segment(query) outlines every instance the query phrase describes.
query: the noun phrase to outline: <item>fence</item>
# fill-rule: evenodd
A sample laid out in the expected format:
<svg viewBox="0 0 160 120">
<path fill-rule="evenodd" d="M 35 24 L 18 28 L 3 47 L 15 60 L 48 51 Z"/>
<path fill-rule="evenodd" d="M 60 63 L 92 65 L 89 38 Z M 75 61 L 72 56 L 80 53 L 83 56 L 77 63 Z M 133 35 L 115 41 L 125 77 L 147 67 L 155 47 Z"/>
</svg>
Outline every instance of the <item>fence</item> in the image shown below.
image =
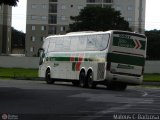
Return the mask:
<svg viewBox="0 0 160 120">
<path fill-rule="evenodd" d="M 20 56 L 22 57 L 12 56 L 0 56 L 0 67 L 9 68 L 31 68 L 38 69 L 39 59 L 38 57 L 28 57 Z M 160 73 L 160 61 L 146 61 L 145 67 L 145 71 L 143 72 L 148 73 Z"/>
</svg>

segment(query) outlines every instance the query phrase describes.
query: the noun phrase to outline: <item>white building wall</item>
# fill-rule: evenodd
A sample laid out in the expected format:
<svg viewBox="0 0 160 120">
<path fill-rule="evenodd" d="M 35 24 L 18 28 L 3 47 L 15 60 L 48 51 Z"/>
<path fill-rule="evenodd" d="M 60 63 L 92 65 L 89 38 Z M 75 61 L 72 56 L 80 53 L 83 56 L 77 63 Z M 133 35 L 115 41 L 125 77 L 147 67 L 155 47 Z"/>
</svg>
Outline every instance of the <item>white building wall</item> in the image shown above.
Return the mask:
<svg viewBox="0 0 160 120">
<path fill-rule="evenodd" d="M 59 0 L 58 5 L 58 11 L 57 16 L 58 14 L 57 18 L 58 16 L 57 24 L 60 25 L 69 25 L 67 24 L 71 23 L 70 16 L 77 16 L 79 13 L 82 7 L 83 9 L 86 5 L 86 0 L 69 0 L 69 2 L 66 0 Z"/>
<path fill-rule="evenodd" d="M 27 0 L 27 19 L 26 24 L 48 24 L 48 14 L 49 4 L 48 6 L 49 1 L 47 0 Z M 45 20 L 41 17 L 46 17 L 46 20 Z"/>
</svg>

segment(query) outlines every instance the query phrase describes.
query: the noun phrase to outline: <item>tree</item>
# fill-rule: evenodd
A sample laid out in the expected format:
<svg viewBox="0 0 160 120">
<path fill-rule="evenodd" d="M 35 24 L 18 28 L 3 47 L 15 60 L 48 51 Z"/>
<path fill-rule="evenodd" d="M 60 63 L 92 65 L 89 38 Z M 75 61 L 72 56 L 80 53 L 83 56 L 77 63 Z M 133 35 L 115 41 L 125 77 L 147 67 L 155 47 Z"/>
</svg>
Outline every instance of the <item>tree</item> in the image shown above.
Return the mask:
<svg viewBox="0 0 160 120">
<path fill-rule="evenodd" d="M 0 5 L 3 4 L 11 6 L 17 6 L 17 2 L 18 4 L 19 0 L 0 0 Z"/>
<path fill-rule="evenodd" d="M 12 43 L 12 48 L 20 48 L 24 49 L 25 47 L 25 33 L 24 33 L 21 31 L 19 31 L 15 29 L 12 27 L 12 35 L 11 33 L 12 37 L 11 35 L 12 41 L 11 45 Z"/>
<path fill-rule="evenodd" d="M 126 30 L 132 30 L 129 27 L 129 23 L 127 21 L 126 22 L 122 16 L 121 18 L 121 13 L 118 11 L 114 11 L 116 10 L 110 7 L 100 8 L 102 7 L 86 7 L 80 11 L 79 15 L 74 17 L 72 15 L 71 20 L 72 20 L 75 22 L 69 25 L 69 31 L 86 31 L 90 30 L 99 31 L 104 31 L 113 29 Z"/>
<path fill-rule="evenodd" d="M 160 30 L 152 30 L 150 31 L 146 31 L 145 34 L 147 38 L 147 59 L 152 60 L 160 60 L 160 56 L 159 52 L 160 50 Z"/>
</svg>

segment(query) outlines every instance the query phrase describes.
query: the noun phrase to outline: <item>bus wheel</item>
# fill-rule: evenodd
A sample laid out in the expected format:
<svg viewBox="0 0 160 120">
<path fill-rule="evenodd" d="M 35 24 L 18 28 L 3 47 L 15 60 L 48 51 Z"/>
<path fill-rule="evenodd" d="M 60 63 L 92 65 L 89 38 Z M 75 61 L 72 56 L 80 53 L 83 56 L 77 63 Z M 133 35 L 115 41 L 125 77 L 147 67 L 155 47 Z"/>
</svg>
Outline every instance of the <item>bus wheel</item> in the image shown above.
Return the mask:
<svg viewBox="0 0 160 120">
<path fill-rule="evenodd" d="M 75 86 L 79 86 L 79 81 L 72 81 L 72 84 Z"/>
<path fill-rule="evenodd" d="M 86 83 L 85 74 L 84 72 L 80 72 L 79 79 L 79 86 L 82 87 L 86 87 Z"/>
<path fill-rule="evenodd" d="M 50 70 L 48 70 L 46 71 L 46 75 L 45 79 L 48 85 L 49 84 L 53 84 L 54 82 L 53 78 L 52 80 L 51 77 Z"/>
<path fill-rule="evenodd" d="M 109 83 L 108 85 L 107 83 L 107 89 L 110 90 L 114 90 L 115 89 L 115 85 L 113 83 Z"/>
<path fill-rule="evenodd" d="M 127 88 L 127 84 L 123 83 L 118 83 L 117 86 L 117 90 L 122 91 L 123 91 Z"/>
<path fill-rule="evenodd" d="M 91 71 L 87 76 L 88 87 L 91 88 L 96 88 L 96 84 L 93 80 L 93 73 Z"/>
</svg>

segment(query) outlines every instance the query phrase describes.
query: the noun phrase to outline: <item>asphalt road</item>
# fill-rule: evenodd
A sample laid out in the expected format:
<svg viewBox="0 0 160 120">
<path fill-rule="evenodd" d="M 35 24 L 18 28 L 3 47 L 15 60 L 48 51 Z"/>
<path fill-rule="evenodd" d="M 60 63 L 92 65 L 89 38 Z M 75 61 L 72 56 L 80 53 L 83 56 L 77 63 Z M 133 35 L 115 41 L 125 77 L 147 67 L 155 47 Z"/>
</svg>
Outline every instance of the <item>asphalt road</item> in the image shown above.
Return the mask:
<svg viewBox="0 0 160 120">
<path fill-rule="evenodd" d="M 0 119 L 5 120 L 156 120 L 160 120 L 160 88 L 145 88 L 141 86 L 129 86 L 126 91 L 114 91 L 106 90 L 104 86 L 100 86 L 96 89 L 88 89 L 71 86 L 73 85 L 69 83 L 57 83 L 53 85 L 48 85 L 43 81 L 14 80 L 0 80 Z"/>
</svg>

